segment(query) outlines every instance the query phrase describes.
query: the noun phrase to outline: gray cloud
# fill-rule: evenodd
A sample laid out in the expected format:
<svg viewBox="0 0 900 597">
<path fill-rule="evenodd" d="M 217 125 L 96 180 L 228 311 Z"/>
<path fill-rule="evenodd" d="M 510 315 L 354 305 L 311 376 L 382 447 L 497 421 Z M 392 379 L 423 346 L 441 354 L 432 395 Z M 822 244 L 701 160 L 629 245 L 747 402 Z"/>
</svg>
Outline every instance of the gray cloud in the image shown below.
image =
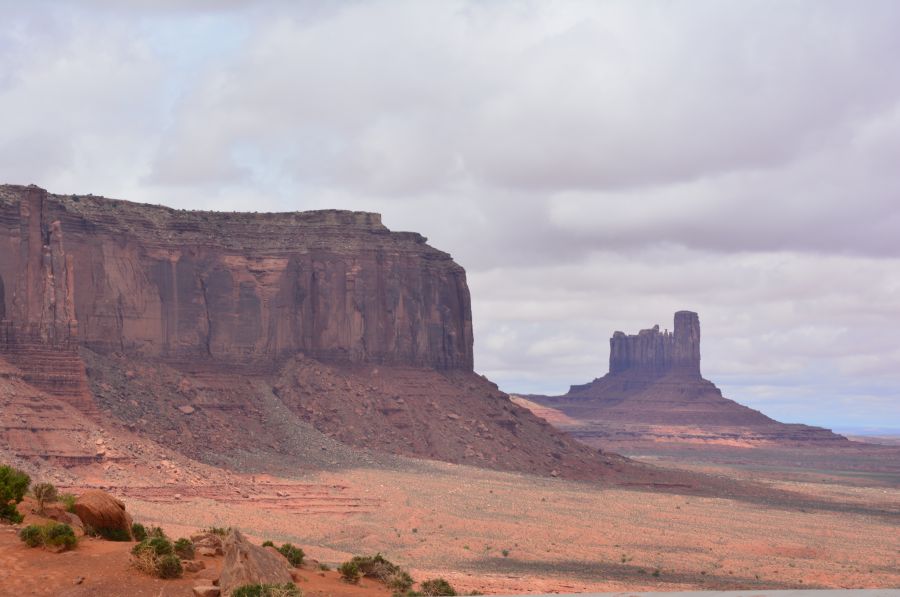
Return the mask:
<svg viewBox="0 0 900 597">
<path fill-rule="evenodd" d="M 900 148 L 899 6 L 894 2 L 781 1 L 721 2 L 440 2 L 117 2 L 94 0 L 77 4 L 1 2 L 8 24 L 0 35 L 0 180 L 37 183 L 59 192 L 91 192 L 188 208 L 289 210 L 334 207 L 380 211 L 391 228 L 418 230 L 469 270 L 476 318 L 477 367 L 513 391 L 555 391 L 605 373 L 608 335 L 615 329 L 631 331 L 667 320 L 680 307 L 700 310 L 704 328 L 704 371 L 734 397 L 785 418 L 826 423 L 844 420 L 848 408 L 862 421 L 898 421 L 896 405 L 900 290 L 900 187 L 895 170 Z"/>
</svg>

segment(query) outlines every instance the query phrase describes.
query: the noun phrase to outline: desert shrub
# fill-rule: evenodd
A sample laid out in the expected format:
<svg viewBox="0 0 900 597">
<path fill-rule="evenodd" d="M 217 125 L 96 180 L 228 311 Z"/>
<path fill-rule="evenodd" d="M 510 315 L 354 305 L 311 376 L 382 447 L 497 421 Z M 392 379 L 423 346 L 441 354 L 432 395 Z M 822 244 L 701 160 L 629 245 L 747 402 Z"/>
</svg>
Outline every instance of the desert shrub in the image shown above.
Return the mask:
<svg viewBox="0 0 900 597">
<path fill-rule="evenodd" d="M 23 499 L 27 491 L 31 481 L 29 476 L 25 473 L 19 470 L 3 464 L 0 468 L 0 520 L 5 520 L 14 523 L 21 523 L 24 517 L 18 512 L 16 507 Z"/>
<path fill-rule="evenodd" d="M 174 553 L 183 559 L 190 560 L 194 558 L 195 553 L 193 544 L 189 539 L 183 538 L 179 538 L 174 544 Z"/>
<path fill-rule="evenodd" d="M 58 498 L 58 493 L 56 488 L 53 484 L 44 482 L 33 485 L 32 492 L 38 504 L 38 508 L 40 512 L 43 512 L 46 504 L 55 502 Z"/>
<path fill-rule="evenodd" d="M 275 545 L 271 540 L 267 540 L 262 543 L 262 547 L 274 547 Z"/>
<path fill-rule="evenodd" d="M 385 583 L 390 587 L 398 591 L 404 591 L 409 589 L 413 583 L 412 578 L 397 565 L 388 560 L 379 553 L 373 556 L 355 556 L 351 561 L 357 565 L 362 576 L 375 579 Z"/>
<path fill-rule="evenodd" d="M 224 537 L 228 535 L 231 530 L 231 527 L 217 527 L 213 526 L 205 529 L 201 532 L 208 533 L 218 535 Z"/>
<path fill-rule="evenodd" d="M 407 572 L 399 569 L 398 571 L 391 573 L 384 581 L 387 587 L 397 592 L 405 592 L 410 590 L 414 582 L 412 576 Z"/>
<path fill-rule="evenodd" d="M 126 542 L 131 541 L 131 537 L 126 529 L 106 527 L 93 528 L 95 536 L 99 536 L 106 540 L 111 541 Z"/>
<path fill-rule="evenodd" d="M 157 575 L 159 578 L 166 579 L 178 578 L 182 576 L 183 570 L 180 558 L 174 554 L 169 554 L 160 557 L 157 564 Z"/>
<path fill-rule="evenodd" d="M 133 536 L 136 541 L 141 542 L 148 538 L 148 534 L 146 529 L 143 524 L 137 523 L 133 523 L 131 528 Z"/>
<path fill-rule="evenodd" d="M 63 493 L 58 496 L 58 501 L 62 502 L 67 512 L 74 513 L 75 511 L 74 507 L 78 497 L 73 494 L 69 493 Z"/>
<path fill-rule="evenodd" d="M 318 565 L 318 569 L 322 571 L 329 571 L 331 570 L 330 566 L 326 563 L 319 563 Z"/>
<path fill-rule="evenodd" d="M 21 540 L 29 547 L 37 547 L 43 544 L 43 535 L 40 527 L 32 524 L 22 529 L 19 534 Z"/>
<path fill-rule="evenodd" d="M 357 563 L 351 560 L 352 561 L 345 562 L 340 565 L 338 569 L 342 579 L 346 582 L 354 584 L 358 583 L 361 577 L 359 566 Z"/>
<path fill-rule="evenodd" d="M 135 545 L 132 549 L 132 566 L 145 573 L 165 579 L 181 577 L 183 571 L 180 559 L 175 553 L 174 544 L 164 537 L 150 537 Z"/>
<path fill-rule="evenodd" d="M 235 589 L 232 593 L 232 597 L 302 597 L 303 593 L 292 583 L 279 584 L 281 585 L 267 584 L 258 584 L 244 585 Z"/>
<path fill-rule="evenodd" d="M 290 543 L 284 543 L 278 550 L 289 562 L 294 567 L 301 567 L 305 554 L 302 549 L 296 547 Z"/>
<path fill-rule="evenodd" d="M 147 533 L 148 537 L 155 538 L 163 538 L 163 539 L 167 538 L 166 534 L 161 527 L 157 526 L 153 526 L 147 529 Z"/>
<path fill-rule="evenodd" d="M 420 585 L 420 589 L 423 594 L 429 597 L 453 597 L 457 595 L 456 591 L 453 588 L 445 579 L 440 578 L 423 581 Z"/>
<path fill-rule="evenodd" d="M 68 550 L 74 548 L 77 544 L 77 539 L 71 526 L 64 523 L 48 523 L 44 528 L 44 542 L 47 546 L 63 550 Z"/>
<path fill-rule="evenodd" d="M 77 545 L 77 539 L 71 526 L 64 523 L 51 522 L 42 526 L 34 525 L 29 525 L 20 532 L 20 538 L 30 547 L 44 546 L 61 551 L 72 549 Z"/>
</svg>

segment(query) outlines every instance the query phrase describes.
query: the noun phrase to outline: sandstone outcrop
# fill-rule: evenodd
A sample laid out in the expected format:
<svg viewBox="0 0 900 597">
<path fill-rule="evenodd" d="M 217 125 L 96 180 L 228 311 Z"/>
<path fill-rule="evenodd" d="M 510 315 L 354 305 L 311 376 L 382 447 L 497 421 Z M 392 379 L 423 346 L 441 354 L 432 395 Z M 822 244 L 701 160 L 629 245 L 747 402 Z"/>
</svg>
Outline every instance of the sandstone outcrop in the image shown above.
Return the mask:
<svg viewBox="0 0 900 597">
<path fill-rule="evenodd" d="M 112 531 L 116 531 L 122 533 L 130 539 L 132 538 L 132 517 L 127 513 L 124 502 L 100 490 L 88 490 L 79 495 L 74 505 L 75 513 L 86 527 L 91 527 L 102 534 Z"/>
<path fill-rule="evenodd" d="M 365 362 L 466 370 L 472 368 L 471 312 L 464 271 L 447 254 L 428 246 L 422 235 L 389 231 L 374 213 L 335 211 L 276 214 L 190 212 L 88 196 L 51 195 L 36 187 L 2 186 L 0 192 L 0 273 L 4 290 L 5 345 L 36 337 L 51 346 L 68 346 L 74 341 L 99 353 L 115 351 L 176 361 L 211 361 L 268 368 L 281 357 L 302 353 L 327 362 Z"/>
<path fill-rule="evenodd" d="M 673 332 L 660 331 L 658 325 L 634 335 L 616 331 L 610 340 L 609 373 L 587 384 L 575 385 L 562 397 L 526 396 L 530 401 L 558 410 L 571 420 L 559 426 L 592 445 L 613 445 L 602 441 L 727 441 L 735 443 L 786 442 L 801 444 L 815 442 L 833 444 L 846 442 L 846 438 L 822 428 L 778 422 L 757 411 L 725 398 L 715 385 L 700 375 L 700 324 L 698 315 L 687 310 L 675 313 Z M 572 425 L 571 418 L 580 422 Z"/>
<path fill-rule="evenodd" d="M 0 355 L 14 364 L 25 382 L 100 421 L 109 416 L 130 431 L 212 464 L 246 463 L 248 453 L 263 468 L 290 462 L 356 463 L 371 458 L 349 446 L 501 469 L 588 479 L 613 474 L 627 464 L 576 442 L 510 401 L 497 387 L 474 373 L 471 307 L 464 269 L 418 234 L 388 231 L 377 214 L 334 210 L 275 214 L 192 212 L 90 196 L 54 195 L 34 186 L 0 186 Z"/>
<path fill-rule="evenodd" d="M 289 564 L 283 556 L 271 552 L 264 548 L 251 544 L 239 531 L 232 529 L 225 541 L 225 557 L 219 579 L 219 587 L 224 596 L 230 596 L 235 589 L 241 586 L 251 584 L 278 584 L 293 583 Z"/>
</svg>

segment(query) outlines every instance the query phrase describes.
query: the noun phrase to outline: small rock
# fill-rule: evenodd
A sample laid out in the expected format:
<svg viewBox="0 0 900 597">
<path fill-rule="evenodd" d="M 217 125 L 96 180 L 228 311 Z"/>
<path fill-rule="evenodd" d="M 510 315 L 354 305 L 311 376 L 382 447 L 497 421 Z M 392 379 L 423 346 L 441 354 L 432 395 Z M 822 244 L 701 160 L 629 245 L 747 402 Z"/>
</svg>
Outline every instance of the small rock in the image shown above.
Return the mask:
<svg viewBox="0 0 900 597">
<path fill-rule="evenodd" d="M 202 556 L 207 557 L 214 557 L 216 554 L 216 549 L 208 547 L 201 547 L 197 549 L 197 553 Z"/>
<path fill-rule="evenodd" d="M 85 578 L 82 576 L 78 576 L 74 581 L 74 585 L 80 585 L 84 582 Z"/>
<path fill-rule="evenodd" d="M 180 494 L 174 494 L 174 496 L 173 496 L 175 500 L 180 500 L 182 499 L 182 495 Z"/>
<path fill-rule="evenodd" d="M 200 586 L 195 586 L 193 589 L 193 593 L 195 597 L 219 597 L 220 593 L 220 589 L 218 587 L 209 585 L 204 585 Z"/>
<path fill-rule="evenodd" d="M 555 477 L 557 477 L 561 474 L 556 470 L 555 469 L 550 472 L 550 476 Z"/>
<path fill-rule="evenodd" d="M 178 407 L 178 410 L 184 414 L 189 415 L 195 412 L 195 408 L 189 405 L 186 405 Z"/>
</svg>

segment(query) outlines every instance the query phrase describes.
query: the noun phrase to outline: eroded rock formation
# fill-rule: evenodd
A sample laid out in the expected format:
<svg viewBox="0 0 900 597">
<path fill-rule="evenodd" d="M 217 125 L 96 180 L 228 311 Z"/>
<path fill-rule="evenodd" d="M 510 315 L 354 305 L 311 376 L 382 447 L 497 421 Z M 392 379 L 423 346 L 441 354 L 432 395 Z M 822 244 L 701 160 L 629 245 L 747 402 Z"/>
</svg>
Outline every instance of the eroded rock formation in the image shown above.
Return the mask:
<svg viewBox="0 0 900 597">
<path fill-rule="evenodd" d="M 112 417 L 133 432 L 164 440 L 184 454 L 218 464 L 236 462 L 245 467 L 247 453 L 262 467 L 287 462 L 353 462 L 356 457 L 342 452 L 352 446 L 502 469 L 589 479 L 620 472 L 628 462 L 582 445 L 511 402 L 505 394 L 473 372 L 471 305 L 464 270 L 447 254 L 430 247 L 420 234 L 388 231 L 378 214 L 342 211 L 269 214 L 190 212 L 88 196 L 52 195 L 36 187 L 0 186 L 0 295 L 3 318 L 0 354 L 17 365 L 25 380 L 87 412 Z M 89 365 L 87 386 L 83 358 Z"/>
<path fill-rule="evenodd" d="M 339 211 L 280 214 L 237 214 L 183 211 L 95 197 L 51 195 L 35 187 L 0 186 L 0 241 L 8 247 L 0 255 L 0 275 L 5 283 L 5 318 L 14 334 L 24 329 L 56 345 L 77 337 L 80 344 L 102 353 L 113 351 L 178 360 L 215 360 L 269 367 L 276 359 L 301 352 L 327 362 L 368 362 L 472 370 L 471 312 L 464 271 L 446 254 L 430 247 L 419 234 L 391 232 L 381 224 L 379 214 Z"/>
<path fill-rule="evenodd" d="M 760 412 L 725 398 L 715 385 L 700 375 L 700 325 L 698 313 L 680 310 L 674 316 L 674 332 L 660 331 L 658 325 L 632 336 L 616 331 L 610 340 L 609 373 L 587 384 L 573 385 L 565 395 L 556 397 L 528 396 L 532 402 L 556 409 L 581 423 L 559 426 L 594 445 L 616 440 L 637 441 L 713 441 L 717 438 L 735 442 L 822 442 L 847 441 L 843 437 L 817 427 L 779 423 Z"/>
</svg>

